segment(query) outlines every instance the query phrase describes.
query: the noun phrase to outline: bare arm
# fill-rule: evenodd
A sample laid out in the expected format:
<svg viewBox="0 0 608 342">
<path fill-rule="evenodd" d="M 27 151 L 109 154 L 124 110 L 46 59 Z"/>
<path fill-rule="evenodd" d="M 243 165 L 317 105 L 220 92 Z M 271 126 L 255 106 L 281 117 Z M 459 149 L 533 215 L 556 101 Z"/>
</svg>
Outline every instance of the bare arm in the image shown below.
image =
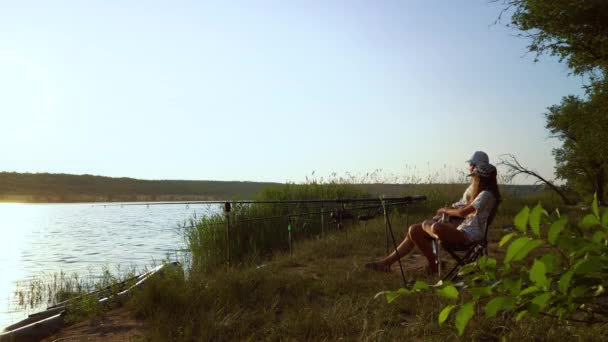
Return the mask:
<svg viewBox="0 0 608 342">
<path fill-rule="evenodd" d="M 472 213 L 473 213 L 477 210 L 470 204 L 460 208 L 445 208 L 439 209 L 438 213 L 440 214 L 445 213 L 450 216 L 465 217 Z"/>
</svg>

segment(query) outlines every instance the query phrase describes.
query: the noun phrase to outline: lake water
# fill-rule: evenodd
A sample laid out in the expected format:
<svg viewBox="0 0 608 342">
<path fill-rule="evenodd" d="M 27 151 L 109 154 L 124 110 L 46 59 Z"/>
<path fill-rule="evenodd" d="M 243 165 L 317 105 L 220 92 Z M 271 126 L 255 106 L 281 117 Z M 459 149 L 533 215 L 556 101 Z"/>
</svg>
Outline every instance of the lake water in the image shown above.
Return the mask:
<svg viewBox="0 0 608 342">
<path fill-rule="evenodd" d="M 153 205 L 129 206 L 94 204 L 24 204 L 0 203 L 0 332 L 6 326 L 25 318 L 28 312 L 16 307 L 14 294 L 17 284 L 42 275 L 62 271 L 69 275 L 75 272 L 81 275 L 100 275 L 105 266 L 111 270 L 148 267 L 165 259 L 175 260 L 182 258 L 179 249 L 184 247 L 183 240 L 178 230 L 179 225 L 195 214 L 200 217 L 219 210 L 219 206 L 199 205 Z"/>
</svg>

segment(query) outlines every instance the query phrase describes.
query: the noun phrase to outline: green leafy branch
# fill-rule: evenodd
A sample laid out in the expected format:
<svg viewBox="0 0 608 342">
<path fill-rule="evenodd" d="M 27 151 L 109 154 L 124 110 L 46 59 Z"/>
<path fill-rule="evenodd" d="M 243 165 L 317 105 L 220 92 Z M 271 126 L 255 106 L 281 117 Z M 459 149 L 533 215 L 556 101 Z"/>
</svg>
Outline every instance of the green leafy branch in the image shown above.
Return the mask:
<svg viewBox="0 0 608 342">
<path fill-rule="evenodd" d="M 558 319 L 589 323 L 606 323 L 608 314 L 608 296 L 606 292 L 608 277 L 608 209 L 601 214 L 595 197 L 590 212 L 575 225 L 557 210 L 549 214 L 540 203 L 533 208 L 525 207 L 514 218 L 515 231 L 503 236 L 499 243 L 500 248 L 507 248 L 503 260 L 484 256 L 459 270 L 460 283 L 439 283 L 432 286 L 419 280 L 411 289 L 381 292 L 389 303 L 404 295 L 412 295 L 424 291 L 433 291 L 438 295 L 455 301 L 441 309 L 438 318 L 439 325 L 443 325 L 455 310 L 454 323 L 459 335 L 463 334 L 469 321 L 481 310 L 487 319 L 501 314 L 516 321 L 541 315 Z"/>
</svg>

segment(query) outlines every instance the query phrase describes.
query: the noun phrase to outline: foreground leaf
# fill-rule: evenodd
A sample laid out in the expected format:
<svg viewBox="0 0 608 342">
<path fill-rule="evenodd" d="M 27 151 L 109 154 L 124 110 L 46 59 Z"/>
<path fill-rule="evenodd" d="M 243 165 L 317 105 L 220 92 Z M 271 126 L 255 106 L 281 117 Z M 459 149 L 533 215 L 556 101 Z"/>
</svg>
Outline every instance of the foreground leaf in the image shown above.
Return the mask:
<svg viewBox="0 0 608 342">
<path fill-rule="evenodd" d="M 532 239 L 528 237 L 520 237 L 512 242 L 509 246 L 507 250 L 507 252 L 504 261 L 505 264 L 508 264 L 515 256 L 528 242 L 532 241 Z"/>
<path fill-rule="evenodd" d="M 478 298 L 489 296 L 493 293 L 491 287 L 473 287 L 468 289 L 468 292 L 476 299 L 480 299 Z"/>
<path fill-rule="evenodd" d="M 579 223 L 579 227 L 587 229 L 597 225 L 600 225 L 600 223 L 599 219 L 595 216 L 591 214 L 587 214 Z"/>
<path fill-rule="evenodd" d="M 540 237 L 540 226 L 541 216 L 544 210 L 539 202 L 532 210 L 529 215 L 529 224 L 533 233 L 538 237 Z"/>
<path fill-rule="evenodd" d="M 460 308 L 456 315 L 455 320 L 455 325 L 458 331 L 458 335 L 462 335 L 468 323 L 472 317 L 474 313 L 473 303 L 466 303 Z"/>
<path fill-rule="evenodd" d="M 404 295 L 408 295 L 412 292 L 411 291 L 405 288 L 401 288 L 395 291 L 385 291 L 384 294 L 388 303 L 392 302 L 398 298 Z"/>
<path fill-rule="evenodd" d="M 457 299 L 458 297 L 458 293 L 457 289 L 453 286 L 451 285 L 449 285 L 437 291 L 438 294 L 444 297 L 451 299 Z"/>
<path fill-rule="evenodd" d="M 499 243 L 499 247 L 503 247 L 512 237 L 516 235 L 517 234 L 513 232 L 508 234 L 507 234 L 502 237 Z"/>
<path fill-rule="evenodd" d="M 569 286 L 570 286 L 570 282 L 574 273 L 574 269 L 569 271 L 563 274 L 558 282 L 558 290 L 564 294 L 567 294 Z"/>
<path fill-rule="evenodd" d="M 517 253 L 513 258 L 514 261 L 522 260 L 523 259 L 533 250 L 543 244 L 543 240 L 532 240 L 525 244 Z"/>
<path fill-rule="evenodd" d="M 559 235 L 566 225 L 568 221 L 566 216 L 562 216 L 557 220 L 552 223 L 549 229 L 548 234 L 548 240 L 551 244 L 555 244 L 556 241 Z"/>
<path fill-rule="evenodd" d="M 536 312 L 537 312 L 545 307 L 548 303 L 552 296 L 552 294 L 550 293 L 544 293 L 532 299 L 531 304 L 532 304 L 531 309 Z"/>
<path fill-rule="evenodd" d="M 514 223 L 515 227 L 523 233 L 525 233 L 527 226 L 530 211 L 529 207 L 526 206 L 518 213 L 514 219 Z"/>
<path fill-rule="evenodd" d="M 514 296 L 515 296 L 519 295 L 521 291 L 522 280 L 523 279 L 520 278 L 516 279 L 505 279 L 503 282 L 503 288 L 507 290 Z"/>
<path fill-rule="evenodd" d="M 546 267 L 544 263 L 538 260 L 535 260 L 532 267 L 529 272 L 529 277 L 531 281 L 535 283 L 535 284 L 544 288 L 548 286 L 549 282 L 546 276 Z"/>
<path fill-rule="evenodd" d="M 526 310 L 524 310 L 520 312 L 516 315 L 516 321 L 518 322 L 529 312 Z"/>
<path fill-rule="evenodd" d="M 512 309 L 515 305 L 515 299 L 511 297 L 501 296 L 493 299 L 486 304 L 485 309 L 485 313 L 486 317 L 494 317 L 498 311 Z"/>
<path fill-rule="evenodd" d="M 600 215 L 599 214 L 599 209 L 597 197 L 597 193 L 595 193 L 594 196 L 592 204 L 592 211 L 595 217 L 599 219 Z"/>
<path fill-rule="evenodd" d="M 446 321 L 449 316 L 451 312 L 456 306 L 457 305 L 448 305 L 441 311 L 438 317 L 438 321 L 441 326 L 445 321 Z"/>
<path fill-rule="evenodd" d="M 427 283 L 423 281 L 417 280 L 411 290 L 413 291 L 420 290 L 426 290 L 430 288 L 430 287 Z"/>
</svg>

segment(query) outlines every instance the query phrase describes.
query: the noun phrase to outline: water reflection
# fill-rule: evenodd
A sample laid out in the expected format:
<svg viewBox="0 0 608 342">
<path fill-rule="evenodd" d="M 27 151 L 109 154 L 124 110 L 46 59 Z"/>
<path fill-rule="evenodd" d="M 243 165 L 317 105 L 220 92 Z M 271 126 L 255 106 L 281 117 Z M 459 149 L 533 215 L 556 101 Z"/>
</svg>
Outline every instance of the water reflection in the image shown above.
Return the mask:
<svg viewBox="0 0 608 342">
<path fill-rule="evenodd" d="M 103 267 L 113 270 L 119 266 L 123 268 L 144 267 L 168 258 L 174 260 L 180 257 L 176 250 L 183 248 L 183 242 L 177 228 L 180 224 L 195 214 L 199 217 L 220 210 L 216 207 L 205 205 L 180 205 L 136 206 L 96 206 L 89 204 L 10 204 L 0 203 L 0 329 L 23 318 L 27 312 L 15 309 L 12 304 L 15 300 L 13 293 L 16 283 L 41 275 L 56 272 L 87 274 L 100 273 Z"/>
</svg>

